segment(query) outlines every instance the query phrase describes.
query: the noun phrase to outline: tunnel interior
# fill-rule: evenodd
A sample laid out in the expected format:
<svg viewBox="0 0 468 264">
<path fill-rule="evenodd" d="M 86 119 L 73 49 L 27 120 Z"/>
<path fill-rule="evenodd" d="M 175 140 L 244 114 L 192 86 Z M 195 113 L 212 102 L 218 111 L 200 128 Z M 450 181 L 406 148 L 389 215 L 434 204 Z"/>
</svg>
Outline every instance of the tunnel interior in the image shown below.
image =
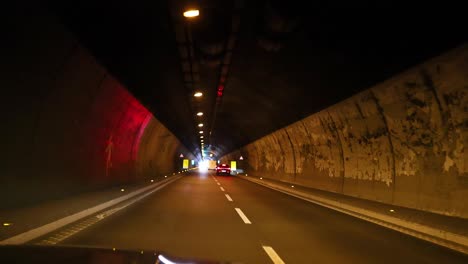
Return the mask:
<svg viewBox="0 0 468 264">
<path fill-rule="evenodd" d="M 240 167 L 247 172 L 337 193 L 444 214 L 467 217 L 468 209 L 462 199 L 468 193 L 466 141 L 467 85 L 466 45 L 462 7 L 426 4 L 425 9 L 388 3 L 335 5 L 318 3 L 310 7 L 295 1 L 201 1 L 196 6 L 202 15 L 189 20 L 181 15 L 190 2 L 169 1 L 117 1 L 110 5 L 102 2 L 82 1 L 73 5 L 59 1 L 12 7 L 4 25 L 8 30 L 1 45 L 3 74 L 2 111 L 5 118 L 2 125 L 1 192 L 2 208 L 12 208 L 172 173 L 180 167 L 180 154 L 192 160 L 200 159 L 212 153 L 214 159 L 237 160 Z M 432 19 L 443 14 L 451 14 L 444 20 Z M 195 92 L 203 92 L 202 98 L 194 97 Z"/>
<path fill-rule="evenodd" d="M 276 130 L 326 108 L 427 60 L 462 44 L 466 39 L 463 29 L 463 9 L 456 5 L 426 3 L 423 8 L 416 4 L 380 3 L 347 3 L 333 4 L 322 1 L 312 4 L 299 1 L 243 1 L 239 0 L 221 1 L 168 1 L 136 1 L 131 3 L 117 1 L 110 5 L 93 1 L 81 1 L 76 5 L 53 1 L 45 7 L 63 23 L 110 73 L 121 81 L 138 100 L 174 133 L 188 149 L 199 155 L 201 147 L 197 124 L 203 123 L 205 149 L 220 157 Z M 191 7 L 198 8 L 202 15 L 190 19 L 183 16 L 183 11 Z M 196 91 L 204 92 L 202 98 L 192 97 Z M 202 117 L 195 116 L 197 112 L 204 112 Z"/>
</svg>

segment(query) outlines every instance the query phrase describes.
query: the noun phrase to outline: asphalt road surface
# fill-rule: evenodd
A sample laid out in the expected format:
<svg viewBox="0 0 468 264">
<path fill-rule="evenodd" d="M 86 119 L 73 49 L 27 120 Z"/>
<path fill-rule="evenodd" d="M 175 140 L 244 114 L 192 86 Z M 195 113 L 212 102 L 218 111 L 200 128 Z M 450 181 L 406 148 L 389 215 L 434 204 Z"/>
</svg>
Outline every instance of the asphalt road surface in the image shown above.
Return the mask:
<svg viewBox="0 0 468 264">
<path fill-rule="evenodd" d="M 193 173 L 174 182 L 146 198 L 63 241 L 62 244 L 85 246 L 112 247 L 120 249 L 145 250 L 156 249 L 175 256 L 248 263 L 327 263 L 468 263 L 467 256 L 352 217 L 287 195 L 232 176 L 217 176 Z"/>
</svg>

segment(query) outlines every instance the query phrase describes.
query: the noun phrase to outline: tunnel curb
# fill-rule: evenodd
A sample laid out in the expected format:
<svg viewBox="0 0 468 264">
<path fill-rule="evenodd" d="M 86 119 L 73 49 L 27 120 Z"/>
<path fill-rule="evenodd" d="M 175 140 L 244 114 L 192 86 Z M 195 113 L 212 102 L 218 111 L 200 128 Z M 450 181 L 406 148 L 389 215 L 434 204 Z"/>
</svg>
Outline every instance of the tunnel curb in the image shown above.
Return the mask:
<svg viewBox="0 0 468 264">
<path fill-rule="evenodd" d="M 445 230 L 435 228 L 425 225 L 407 221 L 394 217 L 371 211 L 347 204 L 324 198 L 305 192 L 296 190 L 292 190 L 278 184 L 263 181 L 250 177 L 245 176 L 240 178 L 263 186 L 292 196 L 333 210 L 341 212 L 354 217 L 403 233 L 432 243 L 460 252 L 468 255 L 468 237 Z"/>
<path fill-rule="evenodd" d="M 65 226 L 102 211 L 116 205 L 136 197 L 143 196 L 147 193 L 153 190 L 155 191 L 181 178 L 183 176 L 174 176 L 176 177 L 171 177 L 144 187 L 122 196 L 97 205 L 62 218 L 41 226 L 0 241 L 0 245 L 14 245 L 23 244 L 38 238 L 54 231 Z"/>
</svg>

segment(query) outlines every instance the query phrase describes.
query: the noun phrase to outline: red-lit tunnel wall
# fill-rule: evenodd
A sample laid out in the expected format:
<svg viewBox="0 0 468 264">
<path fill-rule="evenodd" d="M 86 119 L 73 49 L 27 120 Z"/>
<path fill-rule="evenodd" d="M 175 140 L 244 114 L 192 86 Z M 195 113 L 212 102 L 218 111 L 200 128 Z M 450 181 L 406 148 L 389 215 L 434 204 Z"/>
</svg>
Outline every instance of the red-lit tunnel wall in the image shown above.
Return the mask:
<svg viewBox="0 0 468 264">
<path fill-rule="evenodd" d="M 348 99 L 266 136 L 224 157 L 222 161 L 237 160 L 242 155 L 244 168 L 249 175 L 261 176 L 361 198 L 443 214 L 468 218 L 468 154 L 466 148 L 468 144 L 468 44 L 447 53 L 411 69 Z"/>
<path fill-rule="evenodd" d="M 24 206 L 50 199 L 137 181 L 146 177 L 151 177 L 173 172 L 180 166 L 178 156 L 181 151 L 188 157 L 192 157 L 174 135 L 169 131 L 116 80 L 105 71 L 85 49 L 78 44 L 75 38 L 49 17 L 34 13 L 18 14 L 17 19 L 23 22 L 8 26 L 14 27 L 2 41 L 2 56 L 1 101 L 0 158 L 0 209 Z"/>
</svg>

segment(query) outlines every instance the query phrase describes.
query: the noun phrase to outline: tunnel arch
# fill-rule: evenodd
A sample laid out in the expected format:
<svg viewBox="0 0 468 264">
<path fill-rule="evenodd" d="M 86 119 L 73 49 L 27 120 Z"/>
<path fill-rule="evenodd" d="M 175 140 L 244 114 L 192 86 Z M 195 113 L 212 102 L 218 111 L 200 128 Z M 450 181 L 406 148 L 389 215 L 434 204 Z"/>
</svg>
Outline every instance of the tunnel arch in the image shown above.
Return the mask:
<svg viewBox="0 0 468 264">
<path fill-rule="evenodd" d="M 3 123 L 0 135 L 2 146 L 0 172 L 0 208 L 16 208 L 67 196 L 135 182 L 148 178 L 171 173 L 179 169 L 178 151 L 191 159 L 193 156 L 168 129 L 117 80 L 103 68 L 87 50 L 81 46 L 77 39 L 52 18 L 38 10 L 19 10 L 12 19 L 17 28 L 5 40 L 5 46 L 1 49 L 4 68 L 7 74 L 2 79 L 2 103 Z"/>
</svg>

